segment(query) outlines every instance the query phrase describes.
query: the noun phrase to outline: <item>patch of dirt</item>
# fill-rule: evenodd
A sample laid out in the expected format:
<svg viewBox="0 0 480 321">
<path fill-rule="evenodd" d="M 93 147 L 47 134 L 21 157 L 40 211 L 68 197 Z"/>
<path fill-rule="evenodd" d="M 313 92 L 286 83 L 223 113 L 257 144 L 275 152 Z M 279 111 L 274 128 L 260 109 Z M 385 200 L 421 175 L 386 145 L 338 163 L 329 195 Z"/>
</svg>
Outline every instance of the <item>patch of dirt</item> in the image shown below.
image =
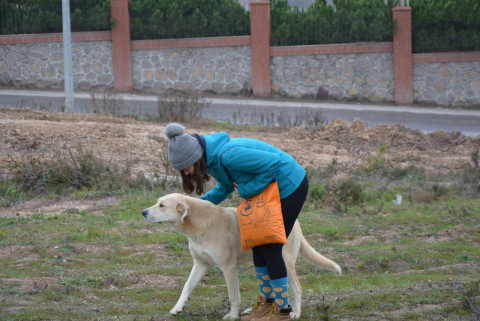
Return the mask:
<svg viewBox="0 0 480 321">
<path fill-rule="evenodd" d="M 345 245 L 355 245 L 363 243 L 372 243 L 377 242 L 377 238 L 375 236 L 369 235 L 367 236 L 361 236 L 353 239 L 349 241 L 344 242 Z"/>
<path fill-rule="evenodd" d="M 37 111 L 26 109 L 17 109 L 1 108 L 0 113 L 0 168 L 6 168 L 11 160 L 21 160 L 33 154 L 53 154 L 64 145 L 71 147 L 81 146 L 85 150 L 92 150 L 100 157 L 121 165 L 128 162 L 136 172 L 150 173 L 154 167 L 159 167 L 159 157 L 163 152 L 167 141 L 163 133 L 166 124 L 138 121 L 128 118 L 120 118 L 91 114 L 86 115 Z M 472 151 L 476 148 L 480 148 L 480 136 L 473 138 L 467 137 L 458 132 L 434 132 L 427 135 L 417 130 L 412 130 L 402 125 L 377 125 L 366 129 L 363 120 L 355 119 L 352 123 L 339 119 L 321 128 L 312 130 L 301 127 L 294 128 L 286 133 L 258 132 L 257 133 L 233 131 L 228 133 L 233 137 L 246 136 L 263 140 L 276 146 L 293 155 L 303 166 L 318 169 L 327 166 L 333 159 L 353 165 L 363 162 L 367 156 L 374 155 L 382 144 L 387 147 L 386 157 L 403 165 L 419 165 L 434 171 L 458 169 L 469 160 Z M 187 133 L 210 134 L 206 129 L 187 127 Z"/>
<path fill-rule="evenodd" d="M 15 287 L 18 292 L 32 294 L 45 291 L 57 278 L 51 277 L 35 277 L 33 278 L 27 278 L 29 279 L 21 278 L 10 278 L 0 279 L 0 286 L 8 286 Z"/>
<path fill-rule="evenodd" d="M 457 263 L 457 264 L 434 267 L 432 267 L 428 268 L 428 271 L 446 271 L 451 273 L 457 271 L 472 271 L 476 273 L 476 272 L 480 270 L 480 265 L 473 263 Z M 412 274 L 421 273 L 425 271 L 426 270 L 404 270 L 399 273 L 406 274 Z"/>
<path fill-rule="evenodd" d="M 47 217 L 68 212 L 70 214 L 77 214 L 83 211 L 91 213 L 97 213 L 101 214 L 108 206 L 112 206 L 118 204 L 118 199 L 115 197 L 104 197 L 96 199 L 72 199 L 68 197 L 64 197 L 59 200 L 43 199 L 34 199 L 5 208 L 2 209 L 2 215 L 7 217 L 14 216 L 18 216 L 22 217 L 33 214 L 42 214 Z"/>
<path fill-rule="evenodd" d="M 36 250 L 34 246 L 10 246 L 8 247 L 1 247 L 0 250 L 0 259 L 21 260 L 19 259 L 26 260 L 31 259 L 35 259 L 39 257 L 39 255 Z"/>
</svg>

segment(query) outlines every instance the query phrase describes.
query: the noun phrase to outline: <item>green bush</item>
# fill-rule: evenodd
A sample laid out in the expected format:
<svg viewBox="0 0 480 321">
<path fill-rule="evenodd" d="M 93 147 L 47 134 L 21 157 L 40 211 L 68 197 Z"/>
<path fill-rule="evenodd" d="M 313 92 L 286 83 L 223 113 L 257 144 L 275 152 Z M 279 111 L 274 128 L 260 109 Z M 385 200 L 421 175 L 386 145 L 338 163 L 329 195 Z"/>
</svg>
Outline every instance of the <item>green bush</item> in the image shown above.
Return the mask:
<svg viewBox="0 0 480 321">
<path fill-rule="evenodd" d="M 21 199 L 21 193 L 17 186 L 8 180 L 4 178 L 0 178 L 0 206 L 6 207 L 10 206 L 17 201 Z"/>
<path fill-rule="evenodd" d="M 309 202 L 320 202 L 325 195 L 326 195 L 327 191 L 325 187 L 326 186 L 314 184 L 316 185 L 314 185 L 310 186 L 308 194 L 308 198 Z"/>
<path fill-rule="evenodd" d="M 353 206 L 363 206 L 366 200 L 365 187 L 361 184 L 359 180 L 353 177 L 348 177 L 348 178 L 330 181 L 326 188 L 326 192 L 323 198 L 323 203 L 330 207 L 336 212 L 348 213 L 349 208 Z"/>
<path fill-rule="evenodd" d="M 373 175 L 387 176 L 392 170 L 393 166 L 392 162 L 385 158 L 386 146 L 381 145 L 376 155 L 372 156 L 367 156 L 365 164 L 359 165 L 359 173 L 363 176 L 375 176 Z"/>
<path fill-rule="evenodd" d="M 412 8 L 412 44 L 414 53 L 480 50 L 480 2 L 477 0 L 448 0 L 444 1 L 432 0 L 410 0 L 410 5 Z"/>
<path fill-rule="evenodd" d="M 0 34 L 50 33 L 55 32 L 62 32 L 63 28 L 62 19 L 62 0 L 0 0 Z M 87 31 L 110 30 L 111 26 L 110 16 L 111 8 L 109 0 L 70 0 L 71 20 L 71 31 Z"/>
<path fill-rule="evenodd" d="M 235 0 L 199 0 L 195 1 L 187 0 L 133 0 L 130 4 L 131 28 L 131 36 L 133 40 L 148 39 L 159 39 L 226 36 L 250 35 L 250 14 Z"/>
<path fill-rule="evenodd" d="M 473 194 L 480 193 L 480 166 L 479 151 L 478 149 L 471 152 L 471 163 L 465 164 L 463 170 L 460 172 L 458 185 L 460 190 L 469 194 Z"/>
<path fill-rule="evenodd" d="M 406 167 L 396 167 L 392 168 L 389 174 L 390 177 L 394 180 L 408 179 L 410 181 L 414 180 L 415 181 L 424 180 L 426 177 L 425 169 L 423 168 L 412 165 L 410 165 Z"/>
<path fill-rule="evenodd" d="M 386 2 L 382 0 L 359 0 L 355 1 L 341 0 L 334 0 L 334 6 L 328 5 L 325 0 L 318 0 L 305 9 L 296 7 L 291 8 L 287 0 L 272 0 L 271 5 L 271 28 L 272 32 L 271 41 L 272 45 L 298 45 L 344 43 L 364 41 L 392 41 L 394 26 L 392 19 L 392 8 L 398 4 L 399 0 L 391 0 Z"/>
<path fill-rule="evenodd" d="M 299 45 L 341 43 L 348 43 L 364 41 L 392 41 L 394 29 L 396 25 L 392 18 L 392 8 L 399 5 L 399 0 L 334 0 L 334 6 L 328 5 L 325 0 L 318 0 L 307 8 L 290 7 L 287 0 L 273 0 L 271 3 L 272 45 Z M 480 50 L 480 2 L 476 0 L 450 0 L 446 1 L 430 0 L 411 0 L 412 18 L 413 52 L 435 52 Z"/>
</svg>

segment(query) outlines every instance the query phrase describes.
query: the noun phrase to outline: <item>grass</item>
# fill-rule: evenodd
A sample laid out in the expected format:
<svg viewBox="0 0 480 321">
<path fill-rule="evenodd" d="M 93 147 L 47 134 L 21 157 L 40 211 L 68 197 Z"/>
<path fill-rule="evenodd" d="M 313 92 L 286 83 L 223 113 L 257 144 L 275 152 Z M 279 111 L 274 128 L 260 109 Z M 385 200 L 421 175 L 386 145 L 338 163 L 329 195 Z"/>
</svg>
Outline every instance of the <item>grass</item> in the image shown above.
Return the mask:
<svg viewBox="0 0 480 321">
<path fill-rule="evenodd" d="M 187 239 L 164 226 L 146 224 L 139 212 L 160 196 L 154 192 L 139 191 L 123 195 L 118 205 L 107 208 L 103 213 L 67 212 L 52 216 L 34 214 L 23 217 L 1 217 L 0 222 L 0 248 L 14 250 L 1 261 L 0 305 L 4 320 L 56 320 L 63 319 L 86 320 L 98 319 L 143 320 L 219 320 L 228 310 L 227 290 L 221 271 L 213 267 L 196 289 L 183 314 L 177 317 L 170 317 L 167 312 L 175 303 L 188 276 L 192 262 L 188 250 Z M 300 218 L 305 236 L 317 250 L 341 264 L 345 273 L 341 276 L 320 270 L 300 259 L 297 267 L 304 292 L 302 320 L 406 320 L 471 319 L 474 310 L 465 305 L 467 284 L 480 281 L 478 276 L 480 261 L 478 252 L 480 220 L 480 206 L 478 199 L 458 198 L 444 198 L 433 203 L 410 206 L 407 202 L 399 206 L 387 203 L 379 214 L 372 215 L 358 207 L 348 213 L 337 213 L 308 204 Z M 244 308 L 248 307 L 256 295 L 256 283 L 251 265 L 240 268 L 240 277 Z"/>
</svg>

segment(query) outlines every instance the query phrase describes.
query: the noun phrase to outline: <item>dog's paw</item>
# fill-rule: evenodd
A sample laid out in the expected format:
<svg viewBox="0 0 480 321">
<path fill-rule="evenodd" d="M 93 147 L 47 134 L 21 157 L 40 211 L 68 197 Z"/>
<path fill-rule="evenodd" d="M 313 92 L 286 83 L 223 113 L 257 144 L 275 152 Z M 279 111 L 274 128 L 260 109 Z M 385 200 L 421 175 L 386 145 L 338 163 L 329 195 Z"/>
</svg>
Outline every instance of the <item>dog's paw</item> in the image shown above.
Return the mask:
<svg viewBox="0 0 480 321">
<path fill-rule="evenodd" d="M 228 313 L 230 314 L 225 315 L 223 318 L 223 320 L 238 320 L 239 318 L 238 312 L 237 314 Z"/>
<path fill-rule="evenodd" d="M 296 312 L 292 311 L 290 314 L 290 316 L 292 320 L 296 320 L 300 319 L 301 313 L 302 312 Z"/>
<path fill-rule="evenodd" d="M 247 315 L 251 313 L 252 309 L 251 307 L 246 309 L 240 314 L 244 315 Z"/>
<path fill-rule="evenodd" d="M 169 311 L 170 315 L 175 316 L 179 314 L 183 311 L 183 308 L 180 308 L 175 306 L 174 308 L 173 308 Z"/>
</svg>

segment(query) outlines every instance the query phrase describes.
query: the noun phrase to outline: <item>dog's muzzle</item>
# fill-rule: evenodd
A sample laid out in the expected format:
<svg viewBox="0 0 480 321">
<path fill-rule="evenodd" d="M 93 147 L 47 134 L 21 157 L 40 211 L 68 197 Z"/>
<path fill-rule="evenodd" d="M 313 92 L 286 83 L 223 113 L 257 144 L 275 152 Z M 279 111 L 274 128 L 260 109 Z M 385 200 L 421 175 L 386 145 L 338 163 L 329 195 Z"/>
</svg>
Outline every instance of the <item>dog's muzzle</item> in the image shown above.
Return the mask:
<svg viewBox="0 0 480 321">
<path fill-rule="evenodd" d="M 142 215 L 146 218 L 148 214 L 149 210 L 148 212 L 148 209 L 146 209 L 142 211 Z"/>
</svg>

